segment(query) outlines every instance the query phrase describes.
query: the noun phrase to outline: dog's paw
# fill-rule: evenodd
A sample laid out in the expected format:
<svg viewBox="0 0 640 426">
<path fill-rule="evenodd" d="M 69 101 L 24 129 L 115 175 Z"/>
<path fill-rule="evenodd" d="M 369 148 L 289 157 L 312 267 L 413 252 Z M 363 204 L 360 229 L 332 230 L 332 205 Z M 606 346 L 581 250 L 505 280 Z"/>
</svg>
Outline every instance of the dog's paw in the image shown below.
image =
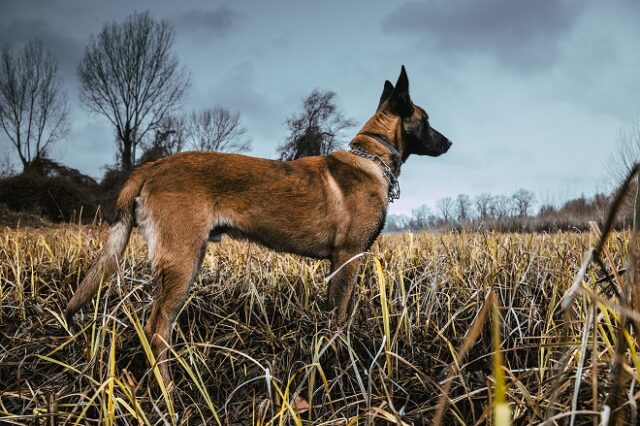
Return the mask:
<svg viewBox="0 0 640 426">
<path fill-rule="evenodd" d="M 65 313 L 65 319 L 68 330 L 73 334 L 76 329 L 77 329 L 77 325 L 74 319 L 74 314 L 70 313 L 66 312 L 68 313 Z"/>
</svg>

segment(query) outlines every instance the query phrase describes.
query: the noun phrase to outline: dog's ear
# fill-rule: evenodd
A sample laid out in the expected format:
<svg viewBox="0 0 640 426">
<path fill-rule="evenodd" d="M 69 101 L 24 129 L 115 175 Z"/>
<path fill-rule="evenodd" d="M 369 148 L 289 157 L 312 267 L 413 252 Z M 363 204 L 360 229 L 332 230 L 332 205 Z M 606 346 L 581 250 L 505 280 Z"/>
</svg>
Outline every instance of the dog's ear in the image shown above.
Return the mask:
<svg viewBox="0 0 640 426">
<path fill-rule="evenodd" d="M 379 110 L 384 102 L 389 99 L 392 93 L 393 93 L 394 87 L 392 83 L 388 80 L 386 80 L 384 84 L 384 86 L 382 94 L 381 93 L 379 104 L 377 109 Z"/>
<path fill-rule="evenodd" d="M 393 112 L 401 116 L 408 116 L 412 114 L 413 110 L 413 104 L 409 95 L 409 83 L 404 64 L 401 69 L 400 75 L 393 91 L 389 99 L 390 106 Z"/>
</svg>

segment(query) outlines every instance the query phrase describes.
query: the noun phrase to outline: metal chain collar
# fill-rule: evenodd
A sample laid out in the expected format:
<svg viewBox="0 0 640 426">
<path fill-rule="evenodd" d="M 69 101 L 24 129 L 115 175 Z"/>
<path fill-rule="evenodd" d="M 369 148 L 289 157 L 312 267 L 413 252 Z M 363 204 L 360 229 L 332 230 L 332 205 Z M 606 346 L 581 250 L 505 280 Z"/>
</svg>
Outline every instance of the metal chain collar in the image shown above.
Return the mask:
<svg viewBox="0 0 640 426">
<path fill-rule="evenodd" d="M 388 183 L 388 198 L 391 203 L 400 198 L 400 189 L 399 182 L 397 178 L 390 167 L 378 156 L 370 153 L 360 148 L 356 147 L 350 147 L 350 152 L 357 155 L 362 157 L 379 163 L 379 165 L 383 166 L 383 176 Z"/>
</svg>

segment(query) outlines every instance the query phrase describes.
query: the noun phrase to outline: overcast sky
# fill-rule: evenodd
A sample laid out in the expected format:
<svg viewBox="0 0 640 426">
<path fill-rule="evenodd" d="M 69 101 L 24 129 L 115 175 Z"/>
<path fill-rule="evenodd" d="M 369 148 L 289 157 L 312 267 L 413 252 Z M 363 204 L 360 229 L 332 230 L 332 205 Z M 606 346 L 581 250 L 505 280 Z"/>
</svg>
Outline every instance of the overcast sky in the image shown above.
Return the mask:
<svg viewBox="0 0 640 426">
<path fill-rule="evenodd" d="M 122 22 L 129 13 L 149 9 L 156 19 L 167 19 L 176 27 L 175 53 L 191 75 L 192 84 L 183 108 L 187 111 L 220 105 L 239 112 L 253 142 L 252 155 L 272 157 L 286 134 L 285 119 L 300 107 L 301 99 L 316 88 L 336 91 L 341 111 L 361 124 L 374 112 L 385 79 L 395 80 L 403 63 L 408 69 L 412 99 L 428 111 L 433 125 L 455 143 L 443 157 L 411 157 L 403 167 L 401 179 L 402 198 L 392 205 L 390 213 L 410 213 L 412 208 L 461 193 L 510 193 L 523 186 L 534 191 L 539 198 L 572 196 L 607 189 L 605 159 L 614 149 L 618 133 L 640 115 L 640 1 L 477 0 L 406 2 L 386 1 L 174 1 L 0 0 L 0 42 L 20 48 L 29 38 L 38 37 L 55 53 L 72 108 L 71 132 L 55 153 L 59 160 L 95 177 L 101 176 L 103 165 L 114 162 L 114 132 L 106 118 L 88 113 L 79 105 L 76 66 L 90 34 L 97 34 L 106 21 Z"/>
</svg>

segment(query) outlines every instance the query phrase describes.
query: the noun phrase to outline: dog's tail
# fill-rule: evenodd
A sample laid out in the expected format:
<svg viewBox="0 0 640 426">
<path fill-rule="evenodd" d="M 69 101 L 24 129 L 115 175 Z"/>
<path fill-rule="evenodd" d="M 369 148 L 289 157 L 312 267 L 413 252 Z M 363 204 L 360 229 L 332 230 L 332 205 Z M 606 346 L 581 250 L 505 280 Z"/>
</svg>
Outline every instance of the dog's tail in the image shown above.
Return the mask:
<svg viewBox="0 0 640 426">
<path fill-rule="evenodd" d="M 135 220 L 135 200 L 147 178 L 144 168 L 135 171 L 125 184 L 119 195 L 116 205 L 116 219 L 110 228 L 107 242 L 99 257 L 91 267 L 67 304 L 65 315 L 69 326 L 73 325 L 73 315 L 83 307 L 96 293 L 101 282 L 106 282 L 116 270 L 127 246 Z"/>
</svg>

